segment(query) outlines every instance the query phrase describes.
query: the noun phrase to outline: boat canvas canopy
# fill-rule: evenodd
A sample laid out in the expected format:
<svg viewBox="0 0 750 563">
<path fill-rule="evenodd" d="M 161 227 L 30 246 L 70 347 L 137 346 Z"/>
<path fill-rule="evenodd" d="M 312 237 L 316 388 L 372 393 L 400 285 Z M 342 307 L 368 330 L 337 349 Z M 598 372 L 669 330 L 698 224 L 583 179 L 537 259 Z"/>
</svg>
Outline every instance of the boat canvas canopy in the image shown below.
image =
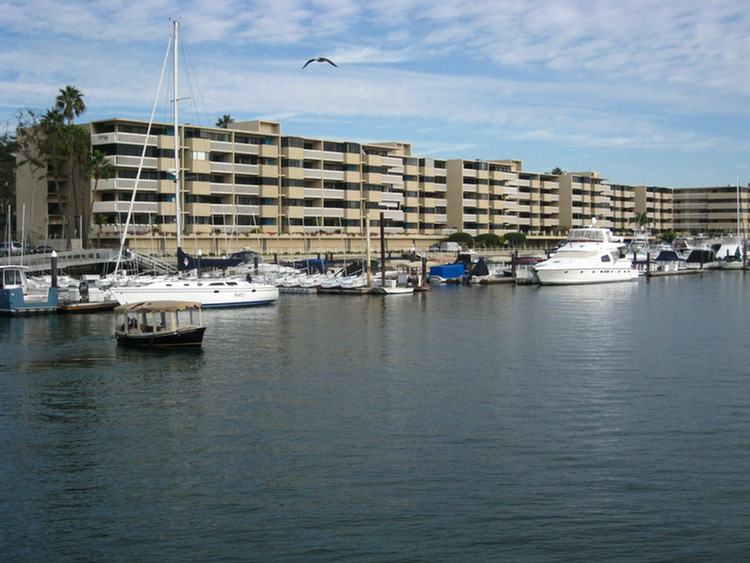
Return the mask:
<svg viewBox="0 0 750 563">
<path fill-rule="evenodd" d="M 463 264 L 449 264 L 445 265 L 430 267 L 429 276 L 437 276 L 446 279 L 452 279 L 459 278 L 465 275 L 465 269 Z"/>
<path fill-rule="evenodd" d="M 243 262 L 242 257 L 226 258 L 198 258 L 188 255 L 180 248 L 178 248 L 178 271 L 184 271 L 213 268 L 220 269 L 235 267 Z"/>
<path fill-rule="evenodd" d="M 115 313 L 139 312 L 174 311 L 178 311 L 190 308 L 200 308 L 202 303 L 189 301 L 152 301 L 132 303 L 119 306 L 115 308 Z"/>
</svg>

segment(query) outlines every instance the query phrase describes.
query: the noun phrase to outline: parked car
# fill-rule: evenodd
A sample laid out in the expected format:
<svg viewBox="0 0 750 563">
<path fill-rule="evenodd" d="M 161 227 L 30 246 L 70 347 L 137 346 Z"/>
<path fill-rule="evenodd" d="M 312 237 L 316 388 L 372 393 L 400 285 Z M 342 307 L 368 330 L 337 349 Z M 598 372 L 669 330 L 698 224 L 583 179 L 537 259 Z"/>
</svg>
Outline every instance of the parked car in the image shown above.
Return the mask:
<svg viewBox="0 0 750 563">
<path fill-rule="evenodd" d="M 33 253 L 36 254 L 48 254 L 54 251 L 55 250 L 53 247 L 49 246 L 39 246 L 34 249 Z"/>
<path fill-rule="evenodd" d="M 24 248 L 21 242 L 15 241 L 6 242 L 0 242 L 0 256 L 19 256 L 24 254 Z"/>
</svg>

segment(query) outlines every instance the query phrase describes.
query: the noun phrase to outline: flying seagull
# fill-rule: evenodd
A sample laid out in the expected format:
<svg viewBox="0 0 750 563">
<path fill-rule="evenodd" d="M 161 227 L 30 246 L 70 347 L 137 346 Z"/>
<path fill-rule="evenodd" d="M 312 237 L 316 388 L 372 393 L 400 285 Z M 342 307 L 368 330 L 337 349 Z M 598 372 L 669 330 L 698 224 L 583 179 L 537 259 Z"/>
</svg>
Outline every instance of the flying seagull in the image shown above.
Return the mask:
<svg viewBox="0 0 750 563">
<path fill-rule="evenodd" d="M 334 62 L 327 58 L 323 57 L 316 57 L 318 58 L 313 58 L 309 60 L 303 65 L 303 69 L 312 62 L 326 62 L 330 64 L 335 67 L 337 67 L 337 66 Z"/>
</svg>

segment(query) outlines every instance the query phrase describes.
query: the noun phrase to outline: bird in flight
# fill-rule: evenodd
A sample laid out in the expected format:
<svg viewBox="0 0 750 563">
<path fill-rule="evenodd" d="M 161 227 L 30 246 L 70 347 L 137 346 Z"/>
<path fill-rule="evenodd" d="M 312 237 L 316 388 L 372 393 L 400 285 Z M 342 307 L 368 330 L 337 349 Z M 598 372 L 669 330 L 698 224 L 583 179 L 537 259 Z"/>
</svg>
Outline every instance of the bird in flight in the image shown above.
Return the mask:
<svg viewBox="0 0 750 563">
<path fill-rule="evenodd" d="M 334 62 L 327 58 L 323 57 L 316 57 L 318 58 L 313 58 L 309 60 L 303 65 L 303 69 L 307 66 L 312 62 L 326 62 L 330 64 L 335 67 L 337 67 L 337 66 Z"/>
</svg>

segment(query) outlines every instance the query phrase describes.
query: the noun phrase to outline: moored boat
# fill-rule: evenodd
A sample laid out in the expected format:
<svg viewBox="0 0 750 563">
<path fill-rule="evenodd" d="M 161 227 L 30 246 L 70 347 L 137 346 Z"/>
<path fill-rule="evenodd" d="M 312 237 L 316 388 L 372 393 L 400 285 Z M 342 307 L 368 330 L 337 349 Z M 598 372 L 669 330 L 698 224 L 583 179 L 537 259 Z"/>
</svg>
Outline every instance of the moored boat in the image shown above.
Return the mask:
<svg viewBox="0 0 750 563">
<path fill-rule="evenodd" d="M 595 218 L 590 227 L 570 229 L 567 241 L 550 258 L 535 265 L 534 270 L 541 284 L 551 285 L 605 283 L 611 282 L 630 281 L 638 278 L 638 271 L 633 265 L 631 260 L 620 256 L 620 249 L 624 247 L 623 238 L 613 236 L 609 229 L 595 227 Z"/>
<path fill-rule="evenodd" d="M 111 292 L 121 305 L 145 301 L 155 301 L 173 299 L 199 302 L 204 307 L 232 307 L 262 305 L 273 303 L 278 299 L 279 293 L 278 288 L 272 285 L 252 282 L 241 279 L 225 279 L 199 278 L 197 279 L 177 279 L 157 281 L 143 286 L 126 286 L 112 287 Z"/>
<path fill-rule="evenodd" d="M 59 295 L 57 287 L 33 287 L 29 282 L 26 276 L 27 267 L 19 265 L 1 265 L 0 270 L 0 314 L 11 315 L 19 315 L 57 312 Z"/>
<path fill-rule="evenodd" d="M 202 319 L 201 304 L 197 302 L 181 301 L 148 301 L 119 306 L 115 308 L 115 335 L 119 344 L 127 346 L 147 347 L 201 346 L 206 327 Z"/>
</svg>

